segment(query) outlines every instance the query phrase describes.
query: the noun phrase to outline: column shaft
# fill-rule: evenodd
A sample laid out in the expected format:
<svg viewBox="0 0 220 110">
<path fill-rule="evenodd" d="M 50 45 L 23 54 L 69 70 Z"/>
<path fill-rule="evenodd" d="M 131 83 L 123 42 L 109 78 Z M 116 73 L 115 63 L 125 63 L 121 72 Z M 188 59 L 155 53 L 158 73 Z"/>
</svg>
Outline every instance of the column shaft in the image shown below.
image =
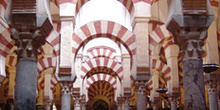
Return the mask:
<svg viewBox="0 0 220 110">
<path fill-rule="evenodd" d="M 137 110 L 145 110 L 146 108 L 146 95 L 141 93 L 137 93 Z"/>
<path fill-rule="evenodd" d="M 71 105 L 70 107 L 71 103 L 71 95 L 68 93 L 63 93 L 61 99 L 61 110 L 71 110 Z"/>
<path fill-rule="evenodd" d="M 199 59 L 188 59 L 183 61 L 183 79 L 184 97 L 184 110 L 204 110 L 206 109 L 205 96 L 204 78 L 203 72 L 202 59 L 198 58 Z"/>
<path fill-rule="evenodd" d="M 20 58 L 18 61 L 16 70 L 15 87 L 15 97 L 14 109 L 17 110 L 35 110 L 36 99 L 36 95 L 37 77 L 37 60 L 34 58 Z"/>
<path fill-rule="evenodd" d="M 209 93 L 209 106 L 210 110 L 218 110 L 218 106 L 217 97 L 216 93 Z"/>
<path fill-rule="evenodd" d="M 177 110 L 177 106 L 175 102 L 171 102 L 171 110 Z"/>
</svg>

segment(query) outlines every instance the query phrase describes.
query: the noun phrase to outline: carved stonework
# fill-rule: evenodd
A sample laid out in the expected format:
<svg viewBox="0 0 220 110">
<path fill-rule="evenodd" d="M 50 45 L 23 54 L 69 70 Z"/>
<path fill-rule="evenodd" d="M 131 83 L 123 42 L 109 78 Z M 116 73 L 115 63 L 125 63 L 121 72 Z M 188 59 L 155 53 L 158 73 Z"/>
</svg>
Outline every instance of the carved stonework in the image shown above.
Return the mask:
<svg viewBox="0 0 220 110">
<path fill-rule="evenodd" d="M 207 29 L 205 28 L 184 28 L 186 29 L 182 29 L 179 31 L 180 32 L 175 34 L 179 36 L 177 37 L 175 37 L 175 44 L 176 42 L 179 46 L 181 50 L 180 52 L 184 57 L 184 59 L 193 59 L 202 58 L 202 54 L 204 53 L 204 50 L 202 50 L 202 46 L 204 45 L 203 41 L 207 38 Z"/>
<path fill-rule="evenodd" d="M 124 97 L 124 104 L 125 106 L 129 106 L 130 104 L 130 99 L 132 98 L 128 97 Z"/>
<path fill-rule="evenodd" d="M 72 93 L 73 83 L 71 82 L 62 82 L 60 83 L 61 87 L 61 90 L 62 94 L 71 94 Z"/>
<path fill-rule="evenodd" d="M 80 97 L 76 97 L 78 98 L 73 98 L 75 99 L 74 102 L 74 106 L 76 107 L 80 107 Z"/>
<path fill-rule="evenodd" d="M 208 89 L 208 93 L 215 93 L 216 95 L 217 92 L 218 80 L 209 80 L 205 82 L 207 83 L 206 84 Z"/>
<path fill-rule="evenodd" d="M 137 89 L 135 90 L 137 90 L 137 94 L 145 94 L 146 90 L 145 83 L 144 81 L 140 81 L 135 83 Z"/>
<path fill-rule="evenodd" d="M 15 41 L 15 45 L 17 46 L 17 50 L 15 51 L 18 56 L 18 58 L 22 58 L 29 57 L 36 58 L 39 53 L 39 50 L 37 49 L 41 48 L 39 47 L 45 44 L 45 38 L 42 36 L 40 31 L 38 30 L 33 31 L 33 30 L 24 29 L 20 30 L 19 28 L 19 30 L 14 28 L 11 29 L 12 34 L 11 36 Z"/>
</svg>

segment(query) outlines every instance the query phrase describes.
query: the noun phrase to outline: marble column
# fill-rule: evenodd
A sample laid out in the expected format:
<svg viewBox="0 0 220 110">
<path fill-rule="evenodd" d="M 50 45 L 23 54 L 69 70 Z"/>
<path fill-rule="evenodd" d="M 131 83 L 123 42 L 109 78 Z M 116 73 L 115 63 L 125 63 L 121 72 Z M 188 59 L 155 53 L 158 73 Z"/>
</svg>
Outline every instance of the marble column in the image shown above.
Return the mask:
<svg viewBox="0 0 220 110">
<path fill-rule="evenodd" d="M 183 37 L 188 38 L 201 38 L 199 39 L 184 39 L 181 44 L 182 44 L 182 54 L 184 55 L 183 62 L 183 78 L 184 98 L 184 109 L 187 110 L 204 110 L 206 109 L 205 96 L 205 87 L 203 71 L 202 55 L 203 51 L 201 47 L 203 46 L 203 39 L 207 37 L 207 33 L 206 29 L 203 29 L 199 30 L 199 28 L 189 28 L 180 31 L 181 33 L 179 34 Z"/>
<path fill-rule="evenodd" d="M 209 109 L 212 110 L 218 110 L 218 106 L 217 95 L 217 80 L 210 80 L 206 82 L 208 83 L 207 84 L 209 99 Z"/>
<path fill-rule="evenodd" d="M 179 45 L 180 49 L 180 54 L 182 55 L 183 59 L 183 78 L 184 100 L 184 110 L 206 110 L 205 93 L 203 69 L 203 66 L 202 55 L 204 52 L 202 49 L 203 44 L 204 46 L 204 41 L 207 37 L 207 30 L 214 18 L 212 9 L 209 1 L 207 0 L 187 0 L 186 2 L 181 0 L 170 0 L 166 3 L 168 3 L 169 11 L 166 25 L 168 30 L 174 35 L 174 39 L 175 43 Z"/>
<path fill-rule="evenodd" d="M 71 93 L 72 83 L 68 82 L 62 82 L 60 83 L 61 85 L 61 89 L 62 87 L 61 93 L 62 91 L 61 102 L 61 110 L 71 110 Z"/>
<path fill-rule="evenodd" d="M 36 98 L 37 78 L 37 57 L 38 53 L 37 49 L 44 43 L 36 40 L 42 37 L 39 30 L 33 31 L 35 32 L 30 32 L 26 30 L 21 30 L 17 31 L 17 29 L 12 28 L 12 37 L 15 41 L 16 42 L 15 44 L 18 48 L 16 51 L 18 57 L 17 64 L 16 72 L 15 85 L 15 89 L 14 108 L 16 110 L 35 110 Z"/>
<path fill-rule="evenodd" d="M 145 91 L 146 93 L 145 82 L 143 81 L 139 81 L 141 82 L 136 82 L 137 92 L 136 96 L 137 95 L 136 97 L 137 103 L 136 106 L 137 104 L 137 110 L 145 110 L 146 108 L 146 96 Z"/>
</svg>

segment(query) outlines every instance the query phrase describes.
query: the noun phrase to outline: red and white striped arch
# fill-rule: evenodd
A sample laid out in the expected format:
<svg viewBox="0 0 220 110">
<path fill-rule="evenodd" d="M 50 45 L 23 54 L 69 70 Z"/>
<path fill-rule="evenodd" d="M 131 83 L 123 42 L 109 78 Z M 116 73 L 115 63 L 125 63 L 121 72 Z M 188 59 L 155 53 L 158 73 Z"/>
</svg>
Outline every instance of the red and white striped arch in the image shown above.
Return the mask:
<svg viewBox="0 0 220 110">
<path fill-rule="evenodd" d="M 57 58 L 55 57 L 49 57 L 47 58 L 43 58 L 38 61 L 38 73 L 40 74 L 44 71 L 42 70 L 47 70 L 45 69 L 56 67 L 57 62 Z"/>
<path fill-rule="evenodd" d="M 16 67 L 17 61 L 17 56 L 15 55 L 8 55 L 6 59 L 7 60 L 9 60 L 5 62 L 7 62 L 6 66 L 9 67 Z"/>
<path fill-rule="evenodd" d="M 5 10 L 7 7 L 8 0 L 0 0 L 0 7 L 3 7 Z"/>
<path fill-rule="evenodd" d="M 58 7 L 59 6 L 58 1 L 59 0 L 51 0 L 49 1 L 53 3 Z"/>
<path fill-rule="evenodd" d="M 91 59 L 86 62 L 82 64 L 81 70 L 82 70 L 81 78 L 84 79 L 89 71 L 93 69 L 93 68 L 100 67 L 106 67 L 111 69 L 116 73 L 117 73 L 120 80 L 124 79 L 123 78 L 123 69 L 122 64 L 111 59 L 101 57 L 97 58 Z"/>
<path fill-rule="evenodd" d="M 5 57 L 6 57 L 10 51 L 14 46 L 13 43 L 15 42 L 11 39 L 10 34 L 11 33 L 9 28 L 7 29 L 1 33 L 0 34 L 0 54 Z"/>
<path fill-rule="evenodd" d="M 86 80 L 86 90 L 87 88 L 87 91 L 90 86 L 91 85 L 95 82 L 100 81 L 104 81 L 108 82 L 113 86 L 116 91 L 117 87 L 117 84 L 116 86 L 117 82 L 117 81 L 113 76 L 105 74 L 95 74 L 93 75 Z"/>
<path fill-rule="evenodd" d="M 154 90 L 153 89 L 153 82 L 152 78 L 145 84 L 148 91 Z"/>
<path fill-rule="evenodd" d="M 173 35 L 167 30 L 165 25 L 160 25 L 162 26 L 158 27 L 153 31 L 151 33 L 149 37 L 150 45 L 150 52 L 152 52 L 155 46 L 165 39 L 172 39 Z"/>
<path fill-rule="evenodd" d="M 113 100 L 115 96 L 114 93 L 115 95 L 115 90 L 112 85 L 108 82 L 104 81 L 99 81 L 94 83 L 89 87 L 88 92 L 89 100 L 92 100 L 94 97 L 102 95 L 100 96 L 104 96 L 109 99 L 110 102 L 112 98 L 112 100 Z"/>
<path fill-rule="evenodd" d="M 103 56 L 108 58 L 115 59 L 116 52 L 115 49 L 111 48 L 112 47 L 102 46 L 95 46 L 97 47 L 93 47 L 87 50 L 87 54 L 89 59 L 95 58 L 98 57 L 103 57 Z"/>
<path fill-rule="evenodd" d="M 38 79 L 37 83 L 38 81 L 38 90 L 40 90 L 44 88 L 44 76 L 41 75 L 43 71 L 49 68 L 53 68 L 56 67 L 57 62 L 57 58 L 55 57 L 50 57 L 46 58 L 43 58 L 38 61 L 38 76 L 37 81 Z M 53 74 L 50 83 L 51 81 L 51 91 L 58 82 L 57 78 L 56 78 L 55 74 Z"/>
<path fill-rule="evenodd" d="M 164 23 L 157 20 L 155 20 L 151 19 L 148 23 L 148 32 L 150 33 L 154 30 L 159 26 L 164 24 Z"/>
<path fill-rule="evenodd" d="M 162 76 L 166 79 L 164 80 L 167 81 L 171 80 L 171 72 L 170 74 L 171 70 L 169 66 L 166 65 L 168 64 L 166 64 L 161 61 L 156 59 L 152 59 L 152 68 L 157 70 L 161 72 L 162 72 Z"/>
<path fill-rule="evenodd" d="M 60 55 L 60 36 L 61 26 L 61 22 L 59 21 L 53 21 L 53 28 L 49 35 L 46 37 L 46 41 L 53 47 L 55 55 L 58 56 Z"/>
<path fill-rule="evenodd" d="M 56 76 L 54 75 L 56 74 L 54 74 L 51 79 L 51 88 L 50 88 L 53 92 L 53 90 L 56 85 L 57 83 L 58 85 L 58 80 Z"/>
<path fill-rule="evenodd" d="M 58 0 L 59 4 L 69 3 L 76 4 L 77 2 L 77 0 L 59 0 L 59 2 Z"/>
<path fill-rule="evenodd" d="M 106 37 L 118 42 L 122 43 L 128 51 L 131 57 L 133 63 L 135 61 L 133 57 L 135 54 L 136 56 L 136 50 L 135 35 L 126 28 L 123 26 L 117 23 L 109 21 L 101 20 L 99 21 L 94 21 L 84 25 L 74 33 L 72 39 L 73 37 L 72 48 L 72 52 L 74 55 L 75 56 L 81 46 L 85 45 L 89 40 L 99 37 Z"/>
<path fill-rule="evenodd" d="M 216 7 L 218 7 L 219 1 L 220 0 L 210 0 L 210 2 L 211 6 Z"/>
<path fill-rule="evenodd" d="M 116 0 L 120 2 L 121 2 L 128 11 L 130 14 L 131 15 L 133 15 L 134 11 L 134 5 L 132 1 L 133 0 Z M 76 15 L 77 15 L 80 9 L 85 3 L 89 1 L 90 0 L 78 0 L 76 4 Z"/>
</svg>

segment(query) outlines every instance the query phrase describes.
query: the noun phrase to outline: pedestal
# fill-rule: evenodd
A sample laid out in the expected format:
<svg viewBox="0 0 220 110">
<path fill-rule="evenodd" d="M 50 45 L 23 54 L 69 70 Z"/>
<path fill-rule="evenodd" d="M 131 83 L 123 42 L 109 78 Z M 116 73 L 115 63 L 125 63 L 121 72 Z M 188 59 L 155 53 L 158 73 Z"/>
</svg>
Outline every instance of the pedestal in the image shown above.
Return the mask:
<svg viewBox="0 0 220 110">
<path fill-rule="evenodd" d="M 37 60 L 34 58 L 20 58 L 18 61 L 17 65 L 15 82 L 15 91 L 14 108 L 16 110 L 35 110 L 36 99 L 36 95 L 37 77 Z"/>
</svg>

